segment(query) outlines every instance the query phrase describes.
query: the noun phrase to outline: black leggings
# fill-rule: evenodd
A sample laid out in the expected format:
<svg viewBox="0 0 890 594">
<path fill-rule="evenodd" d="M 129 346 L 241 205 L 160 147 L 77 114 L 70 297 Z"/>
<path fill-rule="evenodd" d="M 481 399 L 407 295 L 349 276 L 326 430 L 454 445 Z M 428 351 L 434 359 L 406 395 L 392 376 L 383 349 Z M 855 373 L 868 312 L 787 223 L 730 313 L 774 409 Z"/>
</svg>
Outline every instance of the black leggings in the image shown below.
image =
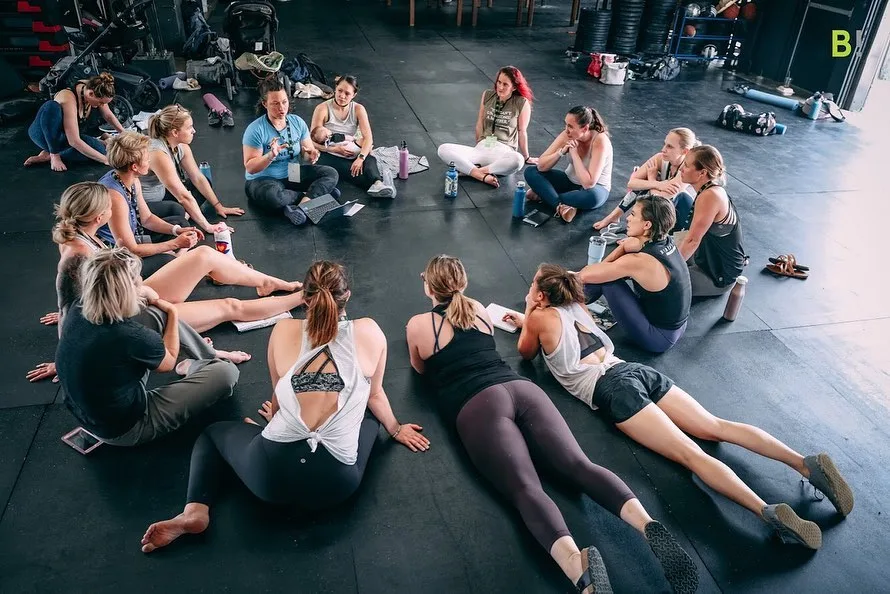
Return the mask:
<svg viewBox="0 0 890 594">
<path fill-rule="evenodd" d="M 532 458 L 567 480 L 604 508 L 617 516 L 626 502 L 636 497 L 627 485 L 612 472 L 591 462 L 583 452 L 564 420 L 547 395 L 534 383 L 522 379 L 492 386 L 481 391 L 465 404 L 457 418 L 457 429 L 463 444 L 474 464 L 519 511 L 525 524 L 540 544 L 548 551 L 556 540 L 571 534 L 558 508 L 542 488 Z"/>
<path fill-rule="evenodd" d="M 367 415 L 361 425 L 358 446 L 358 456 L 355 465 L 345 465 L 335 459 L 321 443 L 313 454 L 306 441 L 284 443 L 271 441 L 261 435 L 262 427 L 238 421 L 217 422 L 207 427 L 195 443 L 191 458 L 187 503 L 200 503 L 211 506 L 216 499 L 223 476 L 229 466 L 256 497 L 270 504 L 295 504 L 306 509 L 321 509 L 341 503 L 353 494 L 359 486 L 379 430 L 379 421 Z"/>
<path fill-rule="evenodd" d="M 321 153 L 316 165 L 322 165 L 329 166 L 337 170 L 340 180 L 348 181 L 353 184 L 366 191 L 372 186 L 374 182 L 382 180 L 377 161 L 373 155 L 368 156 L 363 165 L 363 169 L 360 175 L 355 177 L 352 175 L 351 168 L 355 160 L 342 157 L 327 153 Z"/>
</svg>

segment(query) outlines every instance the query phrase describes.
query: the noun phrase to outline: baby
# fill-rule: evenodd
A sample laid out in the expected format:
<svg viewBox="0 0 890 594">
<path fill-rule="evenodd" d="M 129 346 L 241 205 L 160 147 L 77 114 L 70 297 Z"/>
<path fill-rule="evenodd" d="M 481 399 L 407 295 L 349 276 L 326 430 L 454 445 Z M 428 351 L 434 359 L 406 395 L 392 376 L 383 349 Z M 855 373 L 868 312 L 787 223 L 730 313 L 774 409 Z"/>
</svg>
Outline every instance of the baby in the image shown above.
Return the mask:
<svg viewBox="0 0 890 594">
<path fill-rule="evenodd" d="M 339 133 L 334 133 L 324 126 L 319 126 L 312 130 L 311 135 L 312 140 L 316 143 L 328 146 L 338 146 L 345 147 L 354 153 L 355 157 L 361 152 L 361 148 L 357 143 L 356 137 Z"/>
</svg>

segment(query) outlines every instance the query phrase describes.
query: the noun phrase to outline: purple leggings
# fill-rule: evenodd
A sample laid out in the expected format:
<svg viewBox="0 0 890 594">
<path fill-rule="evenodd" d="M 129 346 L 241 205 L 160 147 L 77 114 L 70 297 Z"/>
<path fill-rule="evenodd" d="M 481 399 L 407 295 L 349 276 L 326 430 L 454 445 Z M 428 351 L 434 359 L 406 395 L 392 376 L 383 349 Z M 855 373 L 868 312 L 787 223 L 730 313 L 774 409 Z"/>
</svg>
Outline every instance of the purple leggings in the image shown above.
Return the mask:
<svg viewBox="0 0 890 594">
<path fill-rule="evenodd" d="M 641 307 L 637 297 L 629 285 L 624 280 L 619 280 L 601 284 L 585 284 L 585 295 L 588 303 L 595 301 L 601 296 L 605 296 L 614 318 L 625 330 L 629 339 L 642 348 L 652 353 L 662 353 L 668 350 L 678 342 L 685 332 L 687 326 L 686 322 L 679 328 L 673 330 L 660 328 L 653 325 L 647 318 Z"/>
<path fill-rule="evenodd" d="M 636 497 L 627 485 L 612 472 L 591 462 L 578 444 L 566 423 L 550 399 L 536 384 L 526 380 L 516 380 L 490 386 L 472 397 L 463 407 L 458 415 L 456 425 L 461 440 L 475 466 L 518 510 L 525 524 L 539 543 L 548 551 L 556 540 L 570 534 L 564 519 L 556 505 L 543 490 L 532 458 L 572 484 L 604 508 L 617 516 L 626 502 Z"/>
</svg>

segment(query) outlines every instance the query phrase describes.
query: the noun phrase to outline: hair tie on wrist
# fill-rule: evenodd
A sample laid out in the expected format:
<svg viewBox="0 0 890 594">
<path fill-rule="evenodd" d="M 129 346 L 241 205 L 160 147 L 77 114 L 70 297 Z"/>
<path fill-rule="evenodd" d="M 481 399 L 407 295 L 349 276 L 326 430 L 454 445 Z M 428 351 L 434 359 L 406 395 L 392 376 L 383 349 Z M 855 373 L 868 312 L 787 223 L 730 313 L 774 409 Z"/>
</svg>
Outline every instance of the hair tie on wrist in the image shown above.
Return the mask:
<svg viewBox="0 0 890 594">
<path fill-rule="evenodd" d="M 399 425 L 399 426 L 395 433 L 393 433 L 391 437 L 394 439 L 395 439 L 401 430 L 402 426 L 403 425 Z"/>
</svg>

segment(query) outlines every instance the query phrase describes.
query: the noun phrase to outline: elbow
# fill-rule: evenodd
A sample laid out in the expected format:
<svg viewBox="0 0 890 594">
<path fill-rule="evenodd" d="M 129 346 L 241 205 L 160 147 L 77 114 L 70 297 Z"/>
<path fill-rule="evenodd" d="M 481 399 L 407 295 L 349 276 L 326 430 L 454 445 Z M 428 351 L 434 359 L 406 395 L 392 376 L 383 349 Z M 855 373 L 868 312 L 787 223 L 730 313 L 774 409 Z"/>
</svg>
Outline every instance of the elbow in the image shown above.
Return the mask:
<svg viewBox="0 0 890 594">
<path fill-rule="evenodd" d="M 160 364 L 156 369 L 157 372 L 164 373 L 171 371 L 175 368 L 176 362 L 176 357 L 169 352 L 167 354 Z"/>
</svg>

